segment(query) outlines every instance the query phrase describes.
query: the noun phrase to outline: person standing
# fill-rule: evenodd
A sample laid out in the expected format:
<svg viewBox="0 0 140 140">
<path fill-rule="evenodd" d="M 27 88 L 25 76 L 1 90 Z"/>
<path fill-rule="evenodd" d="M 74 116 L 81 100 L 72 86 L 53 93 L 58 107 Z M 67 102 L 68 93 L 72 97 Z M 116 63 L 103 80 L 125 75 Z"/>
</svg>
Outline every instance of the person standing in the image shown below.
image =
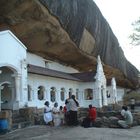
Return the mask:
<svg viewBox="0 0 140 140">
<path fill-rule="evenodd" d="M 44 112 L 44 120 L 47 125 L 53 125 L 52 118 L 52 112 L 50 107 L 49 106 L 49 102 L 47 101 L 43 104 L 45 105 Z"/>
<path fill-rule="evenodd" d="M 60 118 L 60 113 L 58 107 L 58 103 L 56 103 L 58 102 L 54 103 L 54 107 L 52 108 L 53 120 L 54 126 L 60 126 L 61 121 Z"/>
<path fill-rule="evenodd" d="M 78 125 L 77 113 L 79 105 L 78 101 L 75 99 L 75 95 L 72 95 L 70 100 L 69 101 L 69 109 L 70 109 L 69 113 L 69 117 L 70 125 L 74 125 L 74 126 Z"/>
<path fill-rule="evenodd" d="M 60 121 L 61 121 L 60 125 L 64 125 L 64 110 L 62 106 L 60 106 L 59 109 L 60 115 L 59 113 L 60 117 Z"/>
<path fill-rule="evenodd" d="M 95 122 L 97 116 L 96 109 L 97 108 L 93 107 L 90 103 L 89 107 L 88 116 L 90 120 L 90 126 L 93 126 Z"/>
<path fill-rule="evenodd" d="M 132 98 L 130 100 L 130 105 L 131 111 L 133 111 L 134 113 L 135 107 L 135 100 L 136 99 Z"/>
<path fill-rule="evenodd" d="M 69 110 L 70 112 L 70 108 L 69 99 L 66 99 L 65 101 L 65 105 L 63 110 L 64 110 L 65 123 L 69 125 L 70 123 L 70 118 L 69 120 L 70 116 L 69 118 L 70 115 Z"/>
</svg>

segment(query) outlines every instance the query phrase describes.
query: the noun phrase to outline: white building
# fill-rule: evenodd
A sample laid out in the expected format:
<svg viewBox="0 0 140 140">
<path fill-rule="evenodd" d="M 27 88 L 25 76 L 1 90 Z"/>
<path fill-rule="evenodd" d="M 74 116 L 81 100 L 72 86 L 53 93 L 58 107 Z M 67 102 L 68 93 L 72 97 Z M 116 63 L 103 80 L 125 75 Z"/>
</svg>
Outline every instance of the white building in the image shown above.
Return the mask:
<svg viewBox="0 0 140 140">
<path fill-rule="evenodd" d="M 97 73 L 91 72 L 87 72 L 81 73 L 77 70 L 71 67 L 65 66 L 58 63 L 47 60 L 37 55 L 27 52 L 26 47 L 22 43 L 10 30 L 0 32 L 0 106 L 1 109 L 6 109 L 17 110 L 24 107 L 35 107 L 40 108 L 44 107 L 44 103 L 47 99 L 52 106 L 56 101 L 60 105 L 64 105 L 65 99 L 69 97 L 73 94 L 75 94 L 77 99 L 79 102 L 81 107 L 86 107 L 90 104 L 99 108 L 103 106 L 121 101 L 124 93 L 124 88 L 116 88 L 115 78 L 112 79 L 112 85 L 107 86 L 106 78 L 104 74 L 102 65 L 99 55 L 97 61 Z"/>
</svg>

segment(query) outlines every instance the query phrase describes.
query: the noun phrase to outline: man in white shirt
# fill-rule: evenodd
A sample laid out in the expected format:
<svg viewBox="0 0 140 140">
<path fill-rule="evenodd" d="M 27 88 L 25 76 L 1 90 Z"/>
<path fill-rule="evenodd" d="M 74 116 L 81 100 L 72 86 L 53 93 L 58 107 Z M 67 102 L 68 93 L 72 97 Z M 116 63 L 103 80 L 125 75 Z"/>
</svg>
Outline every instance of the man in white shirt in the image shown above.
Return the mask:
<svg viewBox="0 0 140 140">
<path fill-rule="evenodd" d="M 123 106 L 122 108 L 121 115 L 123 116 L 124 120 L 119 120 L 118 123 L 120 127 L 125 128 L 130 128 L 132 126 L 133 122 L 133 118 L 132 113 L 128 110 L 127 106 Z"/>
<path fill-rule="evenodd" d="M 79 104 L 77 100 L 75 99 L 75 95 L 72 95 L 70 100 L 69 101 L 69 110 L 70 108 L 69 114 L 70 112 L 69 117 L 70 121 L 70 125 L 74 125 L 74 126 L 78 125 L 77 114 Z"/>
</svg>

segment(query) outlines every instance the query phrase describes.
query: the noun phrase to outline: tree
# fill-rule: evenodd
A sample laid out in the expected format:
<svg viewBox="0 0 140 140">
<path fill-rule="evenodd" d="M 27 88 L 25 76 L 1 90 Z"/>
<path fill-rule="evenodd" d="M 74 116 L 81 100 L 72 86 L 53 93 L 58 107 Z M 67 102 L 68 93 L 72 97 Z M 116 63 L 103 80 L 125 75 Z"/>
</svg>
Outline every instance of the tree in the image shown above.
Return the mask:
<svg viewBox="0 0 140 140">
<path fill-rule="evenodd" d="M 139 19 L 133 23 L 132 24 L 132 25 L 134 29 L 133 28 L 134 31 L 133 32 L 129 37 L 131 40 L 131 44 L 136 46 L 139 45 L 140 45 L 140 16 Z"/>
</svg>

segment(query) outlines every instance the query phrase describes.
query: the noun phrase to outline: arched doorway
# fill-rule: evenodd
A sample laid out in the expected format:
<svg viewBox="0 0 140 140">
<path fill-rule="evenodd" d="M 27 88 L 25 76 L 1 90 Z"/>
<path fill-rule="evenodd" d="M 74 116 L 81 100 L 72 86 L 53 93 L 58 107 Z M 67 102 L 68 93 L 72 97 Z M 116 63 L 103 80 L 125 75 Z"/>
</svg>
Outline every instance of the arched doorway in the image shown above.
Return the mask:
<svg viewBox="0 0 140 140">
<path fill-rule="evenodd" d="M 11 84 L 9 83 L 5 83 L 1 85 L 3 88 L 1 91 L 1 109 L 12 109 L 12 105 L 11 107 L 12 103 L 12 95 Z"/>
<path fill-rule="evenodd" d="M 71 98 L 73 91 L 73 89 L 71 88 L 69 88 L 69 96 L 68 94 L 69 98 Z"/>
<path fill-rule="evenodd" d="M 43 86 L 39 86 L 38 89 L 38 98 L 39 100 L 43 100 L 44 98 L 45 91 L 45 87 Z"/>
<path fill-rule="evenodd" d="M 51 87 L 50 96 L 50 98 L 51 102 L 55 102 L 56 100 L 56 88 L 55 87 Z"/>
<path fill-rule="evenodd" d="M 15 83 L 15 79 L 14 75 L 16 74 L 16 70 L 13 69 L 7 66 L 2 66 L 4 67 L 0 67 L 0 72 L 1 70 L 0 77 L 0 86 L 2 87 L 0 93 L 1 93 L 0 100 L 1 105 L 1 109 L 13 109 L 14 106 L 16 101 L 16 92 Z"/>
<path fill-rule="evenodd" d="M 60 94 L 60 98 L 62 102 L 65 101 L 65 91 L 66 93 L 65 88 L 61 88 Z"/>
</svg>

